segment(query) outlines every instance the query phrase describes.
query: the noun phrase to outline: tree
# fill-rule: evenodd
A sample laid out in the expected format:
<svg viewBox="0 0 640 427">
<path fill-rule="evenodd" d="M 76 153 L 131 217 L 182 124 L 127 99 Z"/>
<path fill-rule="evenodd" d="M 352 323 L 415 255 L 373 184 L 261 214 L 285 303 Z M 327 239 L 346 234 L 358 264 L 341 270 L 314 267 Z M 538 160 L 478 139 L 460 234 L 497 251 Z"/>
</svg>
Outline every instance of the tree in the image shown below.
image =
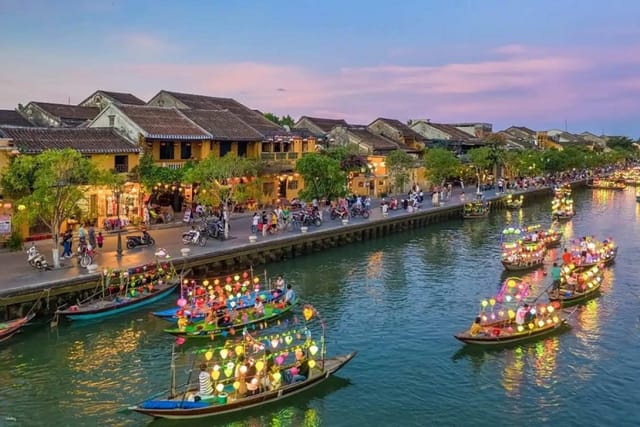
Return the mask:
<svg viewBox="0 0 640 427">
<path fill-rule="evenodd" d="M 434 148 L 426 151 L 424 158 L 424 163 L 426 170 L 426 176 L 432 184 L 438 185 L 442 185 L 447 178 L 455 176 L 458 174 L 461 164 L 460 159 L 456 157 L 454 153 L 443 148 Z"/>
<path fill-rule="evenodd" d="M 344 196 L 346 192 L 345 184 L 346 180 L 346 173 L 341 169 L 339 160 L 322 154 L 314 153 L 310 153 L 298 160 L 296 164 L 296 171 L 301 174 L 305 181 L 304 189 L 300 191 L 300 195 L 303 199 L 310 200 L 314 198 L 320 200 L 324 198 L 330 200 L 336 197 Z"/>
<path fill-rule="evenodd" d="M 392 191 L 399 191 L 404 192 L 406 185 L 409 181 L 410 177 L 410 170 L 415 168 L 415 159 L 404 150 L 395 150 L 386 155 L 385 162 L 387 172 L 392 189 Z"/>
<path fill-rule="evenodd" d="M 200 203 L 213 206 L 221 206 L 226 213 L 225 218 L 225 237 L 229 236 L 229 221 L 237 203 L 244 203 L 256 193 L 256 187 L 260 185 L 260 181 L 255 179 L 251 180 L 248 178 L 256 176 L 258 167 L 257 163 L 253 160 L 238 156 L 233 153 L 229 153 L 222 157 L 218 157 L 212 154 L 187 171 L 184 177 L 185 181 L 199 184 L 199 190 L 195 200 Z"/>
<path fill-rule="evenodd" d="M 5 193 L 15 200 L 16 205 L 24 208 L 18 210 L 18 220 L 25 219 L 31 224 L 40 221 L 48 227 L 53 237 L 53 263 L 56 268 L 60 268 L 59 251 L 58 253 L 60 228 L 64 220 L 69 218 L 78 210 L 78 202 L 84 199 L 85 190 L 84 185 L 100 183 L 100 175 L 89 159 L 83 157 L 79 152 L 71 149 L 49 150 L 35 156 L 20 156 L 12 160 L 10 164 L 3 172 L 1 180 Z"/>
<path fill-rule="evenodd" d="M 481 186 L 480 185 L 484 171 L 489 170 L 494 164 L 492 153 L 492 148 L 487 146 L 472 149 L 467 152 L 467 157 L 469 160 L 471 166 L 473 167 L 475 174 L 477 186 Z"/>
<path fill-rule="evenodd" d="M 277 124 L 281 126 L 289 126 L 290 128 L 294 126 L 295 122 L 293 118 L 289 115 L 284 116 L 280 117 L 272 113 L 268 112 L 264 113 L 264 117 L 270 121 Z"/>
</svg>

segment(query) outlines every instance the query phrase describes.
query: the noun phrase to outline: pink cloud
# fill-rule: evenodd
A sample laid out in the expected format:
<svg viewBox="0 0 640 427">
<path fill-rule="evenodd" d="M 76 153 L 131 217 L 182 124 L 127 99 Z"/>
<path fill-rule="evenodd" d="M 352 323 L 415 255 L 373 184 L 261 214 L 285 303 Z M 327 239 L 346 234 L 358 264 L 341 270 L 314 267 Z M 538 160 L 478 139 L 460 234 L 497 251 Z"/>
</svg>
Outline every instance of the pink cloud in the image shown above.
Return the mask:
<svg viewBox="0 0 640 427">
<path fill-rule="evenodd" d="M 509 121 L 526 124 L 528 120 L 600 119 L 617 118 L 622 114 L 637 116 L 640 112 L 640 80 L 636 77 L 640 63 L 640 46 L 633 45 L 604 49 L 550 49 L 520 45 L 507 45 L 488 50 L 485 60 L 452 63 L 436 66 L 409 66 L 390 63 L 377 66 L 340 68 L 331 73 L 316 71 L 311 65 L 300 66 L 252 62 L 208 64 L 178 64 L 167 62 L 85 64 L 72 61 L 51 61 L 46 69 L 16 58 L 14 67 L 0 79 L 0 104 L 12 108 L 19 102 L 25 103 L 32 99 L 66 102 L 69 96 L 75 104 L 98 88 L 131 92 L 147 100 L 161 89 L 165 89 L 235 98 L 250 107 L 279 114 L 308 115 L 344 118 L 353 123 L 367 123 L 379 116 L 392 117 L 404 121 L 410 118 L 425 117 L 443 121 Z M 173 47 L 160 38 L 144 33 L 123 35 L 133 48 L 160 51 Z M 621 76 L 620 69 L 628 73 Z"/>
</svg>

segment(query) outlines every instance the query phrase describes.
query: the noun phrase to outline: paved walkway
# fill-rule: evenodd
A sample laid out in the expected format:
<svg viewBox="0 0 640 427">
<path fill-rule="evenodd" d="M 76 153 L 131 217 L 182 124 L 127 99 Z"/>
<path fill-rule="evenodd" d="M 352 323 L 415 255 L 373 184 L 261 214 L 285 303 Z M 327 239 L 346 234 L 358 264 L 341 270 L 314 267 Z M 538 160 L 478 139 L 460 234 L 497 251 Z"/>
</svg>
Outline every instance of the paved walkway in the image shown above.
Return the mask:
<svg viewBox="0 0 640 427">
<path fill-rule="evenodd" d="M 191 227 L 187 224 L 176 224 L 175 228 L 149 229 L 156 242 L 155 247 L 138 247 L 130 250 L 126 248 L 126 233 L 122 233 L 123 256 L 118 259 L 116 250 L 117 234 L 106 234 L 104 248 L 99 250 L 94 260 L 99 270 L 103 268 L 122 268 L 133 267 L 153 261 L 156 248 L 163 248 L 174 257 L 181 257 L 180 249 L 184 247 L 181 241 L 181 234 Z M 86 269 L 79 266 L 75 257 L 70 260 L 61 260 L 65 264 L 59 269 L 39 272 L 28 264 L 25 251 L 0 253 L 0 264 L 5 268 L 0 277 L 0 297 L 10 295 L 16 290 L 26 286 L 39 288 L 44 287 L 49 283 L 70 279 L 90 274 Z M 222 242 L 214 239 L 209 239 L 206 247 L 190 246 L 192 256 L 248 246 L 251 224 L 251 215 L 232 216 L 231 222 L 230 239 Z M 383 219 L 380 207 L 380 200 L 373 200 L 371 217 L 365 220 L 361 218 L 351 219 L 352 224 Z M 340 220 L 331 220 L 325 211 L 323 225 L 319 227 L 309 226 L 309 233 L 330 228 L 343 227 Z M 36 242 L 39 250 L 50 262 L 52 258 L 52 240 Z M 258 233 L 257 241 L 277 239 L 301 233 L 297 230 L 264 237 Z M 464 203 L 460 201 L 461 189 L 454 188 L 453 194 L 445 206 L 460 206 Z M 465 188 L 465 201 L 473 200 L 475 188 Z M 396 211 L 388 211 L 391 217 L 411 214 L 401 209 Z M 432 210 L 437 208 L 432 206 L 430 199 L 426 199 L 421 210 Z M 494 190 L 483 193 L 488 200 L 496 198 Z M 74 251 L 77 246 L 77 240 L 74 245 Z"/>
</svg>

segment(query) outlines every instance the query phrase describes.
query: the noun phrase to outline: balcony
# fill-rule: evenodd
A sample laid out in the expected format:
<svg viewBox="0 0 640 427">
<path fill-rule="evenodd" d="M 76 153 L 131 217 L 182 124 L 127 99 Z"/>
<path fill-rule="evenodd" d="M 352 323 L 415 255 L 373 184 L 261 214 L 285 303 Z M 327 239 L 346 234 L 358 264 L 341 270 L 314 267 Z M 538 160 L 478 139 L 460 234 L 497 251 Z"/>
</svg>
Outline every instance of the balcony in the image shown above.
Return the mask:
<svg viewBox="0 0 640 427">
<path fill-rule="evenodd" d="M 163 167 L 175 170 L 182 168 L 185 163 L 185 162 L 175 162 L 168 161 L 170 162 L 164 161 L 160 161 L 159 164 L 162 168 Z"/>
<path fill-rule="evenodd" d="M 286 160 L 295 161 L 300 157 L 299 153 L 295 152 L 261 152 L 261 160 L 283 160 L 288 161 Z"/>
</svg>

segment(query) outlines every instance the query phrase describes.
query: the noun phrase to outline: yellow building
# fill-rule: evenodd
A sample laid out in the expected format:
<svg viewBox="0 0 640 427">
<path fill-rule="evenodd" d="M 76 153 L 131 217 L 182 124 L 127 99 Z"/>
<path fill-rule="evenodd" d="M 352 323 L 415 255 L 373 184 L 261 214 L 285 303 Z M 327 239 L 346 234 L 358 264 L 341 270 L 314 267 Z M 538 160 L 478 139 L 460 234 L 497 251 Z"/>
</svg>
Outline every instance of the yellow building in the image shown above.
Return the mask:
<svg viewBox="0 0 640 427">
<path fill-rule="evenodd" d="M 0 127 L 0 166 L 6 166 L 12 157 L 19 155 L 36 155 L 46 150 L 72 148 L 89 158 L 101 169 L 126 174 L 139 164 L 139 148 L 109 128 L 47 128 L 25 127 Z M 91 186 L 87 188 L 86 197 L 80 207 L 81 218 L 73 218 L 77 221 L 82 220 L 94 221 L 100 226 L 105 218 L 114 214 L 113 206 L 116 201 L 111 191 L 104 188 Z M 121 196 L 121 212 L 127 211 L 134 215 L 139 207 L 138 197 L 132 197 L 139 192 L 138 184 L 128 183 Z M 40 224 L 21 231 L 24 237 L 48 233 L 48 229 Z M 3 200 L 1 216 L 13 215 L 12 201 Z"/>
</svg>

